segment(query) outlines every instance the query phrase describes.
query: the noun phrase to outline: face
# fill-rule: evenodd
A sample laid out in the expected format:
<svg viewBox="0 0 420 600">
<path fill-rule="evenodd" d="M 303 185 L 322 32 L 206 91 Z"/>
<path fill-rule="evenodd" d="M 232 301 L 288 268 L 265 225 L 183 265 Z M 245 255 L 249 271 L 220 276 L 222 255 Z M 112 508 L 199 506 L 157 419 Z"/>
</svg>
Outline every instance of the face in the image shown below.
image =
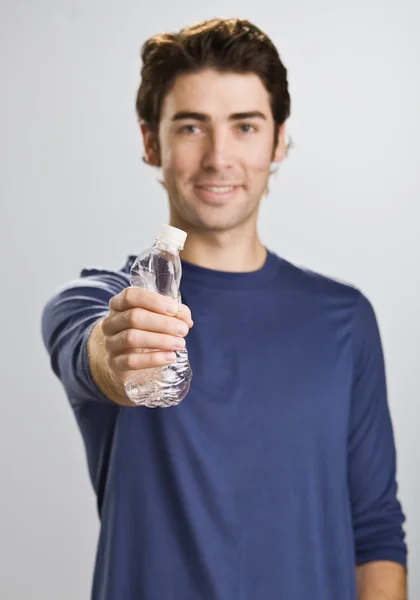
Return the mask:
<svg viewBox="0 0 420 600">
<path fill-rule="evenodd" d="M 255 224 L 260 201 L 266 190 L 272 161 L 279 162 L 284 158 L 284 126 L 280 127 L 277 147 L 273 148 L 275 125 L 271 111 L 269 95 L 259 77 L 254 74 L 221 73 L 208 69 L 197 73 L 178 76 L 163 102 L 159 127 L 158 140 L 142 125 L 146 159 L 149 164 L 161 166 L 164 184 L 169 198 L 171 214 L 175 221 L 185 226 L 208 231 L 232 230 L 248 222 Z"/>
</svg>

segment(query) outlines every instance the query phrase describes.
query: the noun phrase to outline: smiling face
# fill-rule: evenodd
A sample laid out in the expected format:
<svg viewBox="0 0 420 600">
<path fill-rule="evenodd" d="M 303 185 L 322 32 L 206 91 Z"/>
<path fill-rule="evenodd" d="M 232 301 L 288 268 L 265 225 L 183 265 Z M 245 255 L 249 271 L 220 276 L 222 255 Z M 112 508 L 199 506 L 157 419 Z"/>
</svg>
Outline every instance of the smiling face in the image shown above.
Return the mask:
<svg viewBox="0 0 420 600">
<path fill-rule="evenodd" d="M 271 162 L 280 162 L 285 155 L 284 124 L 279 128 L 278 145 L 274 148 L 275 126 L 270 105 L 270 97 L 259 77 L 254 74 L 220 73 L 210 68 L 196 73 L 179 75 L 165 97 L 162 105 L 157 144 L 155 136 L 142 123 L 142 129 L 147 163 L 154 165 L 160 165 L 170 204 L 171 215 L 175 221 L 200 230 L 219 231 L 231 230 L 248 222 L 254 226 L 256 222 L 259 204 L 267 186 Z"/>
</svg>

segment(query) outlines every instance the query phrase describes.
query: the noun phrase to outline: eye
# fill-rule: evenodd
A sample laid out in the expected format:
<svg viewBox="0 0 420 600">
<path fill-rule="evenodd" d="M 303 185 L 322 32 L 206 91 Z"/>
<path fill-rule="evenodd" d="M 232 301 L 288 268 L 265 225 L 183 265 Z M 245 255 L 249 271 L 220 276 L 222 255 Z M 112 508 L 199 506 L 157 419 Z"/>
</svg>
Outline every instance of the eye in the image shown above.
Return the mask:
<svg viewBox="0 0 420 600">
<path fill-rule="evenodd" d="M 197 133 L 196 132 L 196 130 L 199 131 L 199 129 L 197 125 L 191 124 L 189 124 L 182 126 L 179 131 L 182 133 L 191 134 Z"/>
<path fill-rule="evenodd" d="M 242 133 L 251 133 L 256 131 L 256 129 L 254 125 L 247 123 L 243 123 L 239 125 L 239 128 Z"/>
</svg>

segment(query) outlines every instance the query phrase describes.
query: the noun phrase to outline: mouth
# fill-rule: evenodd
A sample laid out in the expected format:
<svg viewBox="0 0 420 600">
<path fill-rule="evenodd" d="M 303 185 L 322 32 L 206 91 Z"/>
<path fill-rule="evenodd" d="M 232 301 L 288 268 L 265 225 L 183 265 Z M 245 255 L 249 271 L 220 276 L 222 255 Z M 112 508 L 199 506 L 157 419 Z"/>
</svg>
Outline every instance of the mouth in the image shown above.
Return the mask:
<svg viewBox="0 0 420 600">
<path fill-rule="evenodd" d="M 230 199 L 235 196 L 238 191 L 242 186 L 238 185 L 200 185 L 195 187 L 195 190 L 198 196 L 204 201 L 211 204 L 220 204 L 224 201 Z"/>
</svg>

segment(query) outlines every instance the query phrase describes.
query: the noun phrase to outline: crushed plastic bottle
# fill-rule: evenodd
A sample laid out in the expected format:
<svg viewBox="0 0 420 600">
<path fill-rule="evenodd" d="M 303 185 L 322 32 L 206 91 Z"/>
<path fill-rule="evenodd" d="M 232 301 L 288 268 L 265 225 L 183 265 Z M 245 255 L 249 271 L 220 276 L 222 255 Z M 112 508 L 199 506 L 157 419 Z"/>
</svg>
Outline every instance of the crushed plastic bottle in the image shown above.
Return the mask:
<svg viewBox="0 0 420 600">
<path fill-rule="evenodd" d="M 187 236 L 186 232 L 169 225 L 164 225 L 161 229 L 153 246 L 137 257 L 131 268 L 130 277 L 130 282 L 132 286 L 140 287 L 172 298 L 181 306 L 180 284 L 182 269 L 179 253 L 183 248 Z M 188 357 L 187 347 L 176 351 L 176 361 L 168 365 L 132 372 L 124 385 L 126 394 L 133 403 L 151 408 L 176 406 L 185 398 L 189 390 L 192 373 Z"/>
</svg>

